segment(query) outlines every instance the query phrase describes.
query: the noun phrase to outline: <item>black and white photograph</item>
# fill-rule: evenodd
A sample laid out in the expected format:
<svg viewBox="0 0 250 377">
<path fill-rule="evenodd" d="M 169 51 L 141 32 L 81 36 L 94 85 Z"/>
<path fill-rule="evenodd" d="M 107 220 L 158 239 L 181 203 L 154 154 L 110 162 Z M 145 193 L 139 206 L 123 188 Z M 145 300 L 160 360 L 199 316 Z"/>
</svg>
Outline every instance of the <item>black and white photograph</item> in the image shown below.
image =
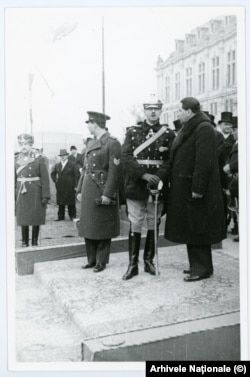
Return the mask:
<svg viewBox="0 0 250 377">
<path fill-rule="evenodd" d="M 8 344 L 6 348 L 9 371 L 124 371 L 136 372 L 142 377 L 146 361 L 229 361 L 249 360 L 247 319 L 248 313 L 248 273 L 246 171 L 247 163 L 245 10 L 244 6 L 176 6 L 98 6 L 64 3 L 18 6 L 17 2 L 4 9 L 4 109 L 6 217 L 7 332 Z"/>
</svg>

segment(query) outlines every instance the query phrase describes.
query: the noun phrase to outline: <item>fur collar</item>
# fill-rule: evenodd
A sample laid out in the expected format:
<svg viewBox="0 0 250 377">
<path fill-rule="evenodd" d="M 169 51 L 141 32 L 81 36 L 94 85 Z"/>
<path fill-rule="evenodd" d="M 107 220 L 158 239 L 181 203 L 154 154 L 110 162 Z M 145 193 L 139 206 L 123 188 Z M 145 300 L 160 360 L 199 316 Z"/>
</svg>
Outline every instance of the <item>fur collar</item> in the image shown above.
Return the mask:
<svg viewBox="0 0 250 377">
<path fill-rule="evenodd" d="M 172 146 L 171 151 L 171 155 L 173 155 L 176 150 L 191 136 L 199 125 L 204 122 L 209 123 L 211 123 L 208 118 L 204 113 L 200 112 L 201 113 L 198 113 L 182 126 L 182 127 L 175 139 Z"/>
</svg>

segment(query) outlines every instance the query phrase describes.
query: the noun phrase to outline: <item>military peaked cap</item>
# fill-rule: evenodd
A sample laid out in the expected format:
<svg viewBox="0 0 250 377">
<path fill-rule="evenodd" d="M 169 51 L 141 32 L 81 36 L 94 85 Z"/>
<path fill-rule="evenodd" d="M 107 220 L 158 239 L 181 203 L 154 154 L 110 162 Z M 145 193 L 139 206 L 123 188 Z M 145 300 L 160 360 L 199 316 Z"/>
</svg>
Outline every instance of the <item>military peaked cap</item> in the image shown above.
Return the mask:
<svg viewBox="0 0 250 377">
<path fill-rule="evenodd" d="M 18 141 L 18 143 L 23 142 L 27 142 L 31 145 L 33 145 L 34 141 L 34 137 L 30 134 L 23 133 L 23 134 L 18 135 L 17 139 Z"/>
<path fill-rule="evenodd" d="M 112 119 L 109 116 L 103 113 L 88 111 L 87 112 L 88 116 L 89 114 L 89 118 L 85 123 L 93 122 L 97 123 L 100 127 L 105 128 L 106 122 L 106 121 Z"/>
</svg>

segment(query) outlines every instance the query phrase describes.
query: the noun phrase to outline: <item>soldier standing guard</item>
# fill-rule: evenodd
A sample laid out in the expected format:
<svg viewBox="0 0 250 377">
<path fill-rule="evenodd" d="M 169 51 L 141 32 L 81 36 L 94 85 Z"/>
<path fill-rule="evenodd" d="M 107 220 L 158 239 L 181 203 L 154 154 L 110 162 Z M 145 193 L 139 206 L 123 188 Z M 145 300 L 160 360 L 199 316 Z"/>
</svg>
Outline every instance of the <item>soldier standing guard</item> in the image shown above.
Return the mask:
<svg viewBox="0 0 250 377">
<path fill-rule="evenodd" d="M 88 111 L 89 118 L 86 122 L 88 125 L 89 131 L 95 138 L 88 141 L 86 148 L 83 171 L 77 189 L 77 198 L 81 203 L 81 210 L 79 228 L 79 236 L 84 237 L 85 239 L 88 263 L 81 268 L 85 269 L 94 267 L 94 272 L 99 272 L 105 269 L 106 265 L 109 261 L 110 247 L 112 238 L 118 236 L 120 232 L 118 192 L 121 152 L 121 146 L 117 139 L 111 136 L 105 129 L 106 122 L 110 117 L 102 113 L 92 112 Z"/>
<path fill-rule="evenodd" d="M 169 161 L 170 151 L 175 135 L 173 131 L 166 125 L 159 124 L 159 120 L 162 110 L 162 102 L 158 100 L 153 99 L 143 105 L 146 119 L 143 123 L 135 126 L 129 127 L 126 136 L 124 144 L 122 148 L 122 157 L 123 167 L 125 174 L 125 183 L 124 188 L 130 225 L 129 240 L 129 267 L 122 279 L 127 280 L 138 274 L 138 263 L 141 235 L 141 230 L 145 215 L 147 218 L 147 234 L 143 258 L 144 260 L 144 270 L 152 275 L 156 275 L 156 271 L 153 260 L 155 254 L 154 233 L 154 203 L 152 202 L 149 189 L 156 189 L 161 179 L 164 184 L 162 192 L 167 194 L 168 188 Z M 163 196 L 161 196 L 158 206 L 158 224 L 160 223 L 163 207 Z"/>
<path fill-rule="evenodd" d="M 18 136 L 18 141 L 20 148 L 20 152 L 15 162 L 15 176 L 16 190 L 15 194 L 16 204 L 16 215 L 17 225 L 22 226 L 22 247 L 29 247 L 29 226 L 32 225 L 32 246 L 38 246 L 39 225 L 45 224 L 46 206 L 50 198 L 49 175 L 45 159 L 41 156 L 36 157 L 32 151 L 32 146 L 34 142 L 33 136 L 28 134 L 22 134 Z"/>
</svg>

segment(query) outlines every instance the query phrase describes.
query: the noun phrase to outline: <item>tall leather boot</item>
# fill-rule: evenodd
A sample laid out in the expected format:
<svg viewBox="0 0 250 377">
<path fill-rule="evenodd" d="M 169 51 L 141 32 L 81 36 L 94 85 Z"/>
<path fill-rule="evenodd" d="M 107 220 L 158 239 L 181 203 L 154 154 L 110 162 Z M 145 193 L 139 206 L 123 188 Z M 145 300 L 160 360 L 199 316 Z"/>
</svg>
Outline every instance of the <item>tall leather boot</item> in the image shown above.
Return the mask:
<svg viewBox="0 0 250 377">
<path fill-rule="evenodd" d="M 32 229 L 32 246 L 38 246 L 38 241 L 39 229 L 39 225 L 35 226 L 33 226 Z"/>
<path fill-rule="evenodd" d="M 27 226 L 23 226 L 21 227 L 22 237 L 22 247 L 28 247 L 29 245 L 29 227 Z"/>
<path fill-rule="evenodd" d="M 155 255 L 155 248 L 154 235 L 155 231 L 153 230 L 148 230 L 145 244 L 143 259 L 144 259 L 144 271 L 149 273 L 152 275 L 156 275 L 156 270 L 153 261 L 153 259 Z"/>
<path fill-rule="evenodd" d="M 142 233 L 134 232 L 129 232 L 129 264 L 127 272 L 123 275 L 122 280 L 127 280 L 132 278 L 137 275 L 138 275 L 138 261 L 140 248 L 141 234 Z"/>
</svg>

